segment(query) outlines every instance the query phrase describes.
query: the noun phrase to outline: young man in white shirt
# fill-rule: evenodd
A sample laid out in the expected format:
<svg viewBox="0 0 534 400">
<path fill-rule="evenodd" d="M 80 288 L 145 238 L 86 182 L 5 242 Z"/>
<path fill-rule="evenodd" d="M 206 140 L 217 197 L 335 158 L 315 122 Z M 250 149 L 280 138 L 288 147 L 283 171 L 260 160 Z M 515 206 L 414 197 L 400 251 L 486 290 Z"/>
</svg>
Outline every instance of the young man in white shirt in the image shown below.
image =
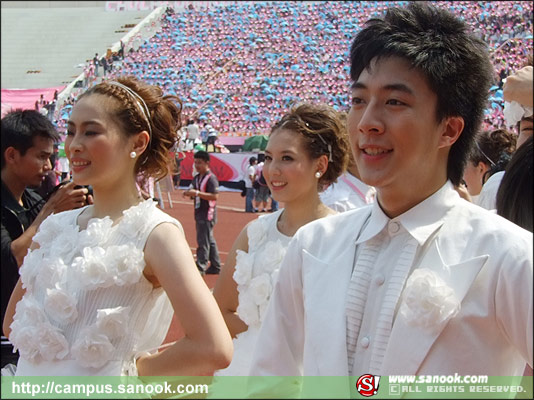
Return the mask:
<svg viewBox="0 0 534 400">
<path fill-rule="evenodd" d="M 294 236 L 282 265 L 253 359 L 250 375 L 330 376 L 450 374 L 504 376 L 522 375 L 526 363 L 532 365 L 533 337 L 532 234 L 496 215 L 460 198 L 453 186 L 459 184 L 470 146 L 482 120 L 493 72 L 485 44 L 470 32 L 466 24 L 448 12 L 425 3 L 415 2 L 404 8 L 390 8 L 384 19 L 373 19 L 357 35 L 351 47 L 352 104 L 348 117 L 348 129 L 353 153 L 363 182 L 376 188 L 377 196 L 373 205 L 315 221 L 301 228 Z"/>
</svg>

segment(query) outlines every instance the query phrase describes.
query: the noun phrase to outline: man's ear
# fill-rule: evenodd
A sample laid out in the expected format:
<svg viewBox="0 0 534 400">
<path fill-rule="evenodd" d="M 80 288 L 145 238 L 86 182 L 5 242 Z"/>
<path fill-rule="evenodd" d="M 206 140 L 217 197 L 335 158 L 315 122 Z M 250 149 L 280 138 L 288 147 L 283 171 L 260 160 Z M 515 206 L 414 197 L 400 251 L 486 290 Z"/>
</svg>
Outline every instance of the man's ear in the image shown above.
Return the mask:
<svg viewBox="0 0 534 400">
<path fill-rule="evenodd" d="M 439 148 L 451 147 L 458 139 L 463 131 L 464 125 L 464 121 L 462 117 L 458 116 L 451 116 L 453 117 L 448 117 L 442 122 L 444 123 L 443 130 L 440 137 L 439 144 Z"/>
<path fill-rule="evenodd" d="M 143 153 L 146 149 L 148 146 L 150 140 L 150 136 L 147 131 L 143 131 L 131 138 L 133 146 L 131 150 L 129 151 L 134 151 L 139 155 Z"/>
<path fill-rule="evenodd" d="M 16 149 L 14 147 L 10 146 L 11 147 L 6 148 L 4 152 L 4 157 L 6 164 L 12 164 L 17 161 L 17 160 L 20 156 L 20 152 Z"/>
</svg>

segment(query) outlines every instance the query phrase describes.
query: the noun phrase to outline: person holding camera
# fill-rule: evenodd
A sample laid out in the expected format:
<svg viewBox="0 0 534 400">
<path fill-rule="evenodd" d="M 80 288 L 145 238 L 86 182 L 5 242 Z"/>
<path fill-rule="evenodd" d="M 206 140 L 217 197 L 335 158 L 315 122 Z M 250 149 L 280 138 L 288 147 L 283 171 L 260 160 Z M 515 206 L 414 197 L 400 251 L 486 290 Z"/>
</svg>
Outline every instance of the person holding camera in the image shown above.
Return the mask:
<svg viewBox="0 0 534 400">
<path fill-rule="evenodd" d="M 1 311 L 3 320 L 10 295 L 19 279 L 19 268 L 42 221 L 51 214 L 84 206 L 93 201 L 86 188 L 76 188 L 73 182 L 66 183 L 45 201 L 32 187 L 38 187 L 51 169 L 50 158 L 53 152 L 53 144 L 59 140 L 59 136 L 51 122 L 36 110 L 17 110 L 7 114 L 1 121 L 1 147 L 2 151 L 1 168 L 1 256 L 2 268 Z M 11 354 L 11 346 L 2 336 L 2 350 L 6 349 L 6 355 L 2 354 L 2 368 L 6 363 L 17 361 L 17 356 Z"/>
</svg>

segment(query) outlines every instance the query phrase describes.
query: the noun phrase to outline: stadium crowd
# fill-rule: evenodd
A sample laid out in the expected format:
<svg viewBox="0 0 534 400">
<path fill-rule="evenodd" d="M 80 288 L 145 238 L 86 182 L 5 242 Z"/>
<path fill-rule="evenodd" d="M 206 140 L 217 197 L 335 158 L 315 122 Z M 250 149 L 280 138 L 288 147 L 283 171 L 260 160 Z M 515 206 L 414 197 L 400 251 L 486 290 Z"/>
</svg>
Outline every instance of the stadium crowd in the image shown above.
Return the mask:
<svg viewBox="0 0 534 400">
<path fill-rule="evenodd" d="M 285 2 L 277 4 L 270 2 L 240 2 L 220 4 L 207 9 L 191 7 L 181 11 L 172 11 L 162 15 L 161 30 L 135 50 L 130 43 L 125 43 L 125 55 L 103 79 L 130 74 L 163 88 L 166 92 L 182 96 L 184 103 L 184 115 L 212 125 L 217 131 L 232 135 L 266 133 L 274 122 L 296 101 L 313 101 L 326 103 L 341 111 L 348 108 L 348 44 L 369 17 L 382 15 L 388 6 L 408 4 L 405 2 L 372 2 Z M 448 2 L 436 2 L 441 7 L 446 7 L 471 24 L 479 36 L 489 44 L 496 77 L 486 112 L 485 128 L 503 126 L 502 79 L 520 68 L 521 61 L 532 51 L 532 4 L 522 1 L 500 2 Z M 90 86 L 99 78 L 93 74 L 85 83 Z M 59 111 L 60 122 L 67 113 Z"/>
</svg>

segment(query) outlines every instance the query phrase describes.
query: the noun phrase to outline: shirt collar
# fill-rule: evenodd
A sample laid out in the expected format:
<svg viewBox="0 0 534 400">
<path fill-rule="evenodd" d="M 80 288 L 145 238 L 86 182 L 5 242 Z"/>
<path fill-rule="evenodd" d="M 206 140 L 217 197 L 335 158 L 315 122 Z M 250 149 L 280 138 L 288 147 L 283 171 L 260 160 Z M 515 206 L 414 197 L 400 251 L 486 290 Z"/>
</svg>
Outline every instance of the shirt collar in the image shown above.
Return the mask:
<svg viewBox="0 0 534 400">
<path fill-rule="evenodd" d="M 451 182 L 447 181 L 438 191 L 409 210 L 395 218 L 390 219 L 383 211 L 376 200 L 373 204 L 371 214 L 367 224 L 363 227 L 362 232 L 356 241 L 356 245 L 362 243 L 374 237 L 381 232 L 388 223 L 393 220 L 398 221 L 422 246 L 430 236 L 443 224 L 445 217 L 448 212 L 460 198 L 457 192 L 455 191 Z"/>
</svg>

